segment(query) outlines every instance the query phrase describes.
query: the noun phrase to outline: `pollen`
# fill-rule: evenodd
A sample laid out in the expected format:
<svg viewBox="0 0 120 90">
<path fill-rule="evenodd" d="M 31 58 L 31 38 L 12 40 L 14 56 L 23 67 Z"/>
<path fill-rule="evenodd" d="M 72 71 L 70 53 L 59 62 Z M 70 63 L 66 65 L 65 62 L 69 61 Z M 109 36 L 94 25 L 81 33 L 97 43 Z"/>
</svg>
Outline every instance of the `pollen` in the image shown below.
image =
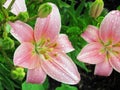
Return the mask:
<svg viewBox="0 0 120 90">
<path fill-rule="evenodd" d="M 39 43 L 36 43 L 35 46 L 35 52 L 40 55 L 44 56 L 44 57 L 47 61 L 49 59 L 50 61 L 50 57 L 51 58 L 49 54 L 52 53 L 55 48 L 56 48 L 57 44 L 56 42 L 50 42 L 50 39 L 46 39 L 42 38 Z M 57 56 L 56 52 L 54 55 L 55 56 Z"/>
</svg>

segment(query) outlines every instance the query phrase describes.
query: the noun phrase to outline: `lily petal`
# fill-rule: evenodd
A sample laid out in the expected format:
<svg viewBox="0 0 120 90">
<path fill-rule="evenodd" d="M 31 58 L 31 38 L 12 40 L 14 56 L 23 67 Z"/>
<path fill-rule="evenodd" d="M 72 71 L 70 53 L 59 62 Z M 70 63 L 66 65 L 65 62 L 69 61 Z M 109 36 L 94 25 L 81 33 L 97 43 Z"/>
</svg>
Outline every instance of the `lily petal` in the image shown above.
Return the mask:
<svg viewBox="0 0 120 90">
<path fill-rule="evenodd" d="M 27 80 L 26 81 L 30 83 L 35 83 L 40 84 L 44 82 L 46 77 L 46 73 L 42 70 L 41 66 L 38 67 L 34 69 L 29 69 L 27 73 Z"/>
<path fill-rule="evenodd" d="M 98 35 L 98 30 L 95 26 L 89 25 L 86 30 L 82 35 L 81 33 L 81 37 L 85 39 L 88 43 L 95 42 L 99 40 Z"/>
<path fill-rule="evenodd" d="M 34 53 L 34 46 L 30 43 L 22 43 L 16 50 L 14 54 L 14 60 L 13 58 L 14 62 L 14 65 L 19 66 L 30 69 L 32 69 L 38 66 L 40 62 L 39 63 L 40 59 L 39 61 L 39 56 L 38 55 Z"/>
<path fill-rule="evenodd" d="M 28 25 L 20 21 L 17 21 L 13 23 L 11 22 L 8 23 L 11 25 L 11 31 L 10 32 L 20 43 L 25 42 L 30 42 L 34 41 L 33 34 L 33 29 Z"/>
<path fill-rule="evenodd" d="M 57 45 L 56 49 L 58 49 L 66 53 L 73 51 L 74 49 L 72 46 L 71 42 L 69 41 L 68 36 L 64 34 L 60 34 L 56 41 L 57 41 Z"/>
<path fill-rule="evenodd" d="M 102 62 L 105 58 L 105 55 L 100 52 L 102 48 L 102 45 L 96 42 L 94 43 L 92 43 L 85 46 L 78 55 L 77 58 L 78 60 L 86 63 L 95 64 Z"/>
<path fill-rule="evenodd" d="M 120 72 L 120 56 L 116 56 L 112 54 L 111 53 L 111 57 L 109 61 L 111 65 L 116 71 Z"/>
<path fill-rule="evenodd" d="M 27 10 L 25 2 L 25 0 L 15 0 L 15 2 L 12 7 L 11 10 L 12 13 L 16 15 L 17 15 L 21 12 L 26 12 Z M 7 0 L 3 6 L 6 8 L 8 8 L 8 7 L 10 4 L 12 0 Z"/>
<path fill-rule="evenodd" d="M 57 56 L 51 56 L 51 60 L 43 60 L 42 62 L 42 66 L 44 70 L 49 76 L 58 81 L 68 84 L 77 84 L 80 80 L 80 76 L 78 72 L 77 68 L 70 58 L 66 55 L 62 53 L 57 53 Z"/>
<path fill-rule="evenodd" d="M 37 42 L 42 38 L 40 37 L 44 38 L 47 38 L 51 40 L 55 39 L 56 37 L 56 35 L 57 37 L 60 31 L 61 25 L 61 20 L 59 11 L 56 5 L 51 3 L 48 4 L 52 6 L 52 10 L 50 14 L 45 18 L 37 18 L 36 24 L 35 25 L 35 29 L 34 33 L 35 39 Z"/>
<path fill-rule="evenodd" d="M 100 34 L 99 32 L 101 39 L 105 42 L 112 41 L 113 44 L 115 44 L 120 41 L 120 11 L 116 10 L 112 11 L 108 14 L 106 16 L 102 22 L 100 28 Z"/>
<path fill-rule="evenodd" d="M 102 62 L 98 64 L 97 63 L 95 69 L 94 73 L 95 75 L 106 76 L 110 76 L 110 74 L 111 74 L 113 70 L 111 66 L 108 61 L 104 61 Z"/>
</svg>

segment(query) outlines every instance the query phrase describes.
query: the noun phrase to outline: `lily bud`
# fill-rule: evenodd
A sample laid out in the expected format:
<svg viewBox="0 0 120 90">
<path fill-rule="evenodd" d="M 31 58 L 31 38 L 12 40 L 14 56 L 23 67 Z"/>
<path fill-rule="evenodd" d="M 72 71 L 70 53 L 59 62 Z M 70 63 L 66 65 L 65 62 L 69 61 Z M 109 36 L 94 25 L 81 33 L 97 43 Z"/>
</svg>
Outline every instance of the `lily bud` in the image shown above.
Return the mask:
<svg viewBox="0 0 120 90">
<path fill-rule="evenodd" d="M 96 18 L 100 15 L 103 9 L 104 5 L 104 4 L 103 0 L 96 0 L 92 3 L 89 13 L 91 17 Z"/>
<path fill-rule="evenodd" d="M 38 10 L 38 15 L 40 18 L 44 18 L 48 16 L 51 12 L 52 11 L 52 7 L 53 6 L 49 5 L 49 3 L 45 3 L 41 5 Z"/>
<path fill-rule="evenodd" d="M 21 79 L 22 81 L 25 76 L 24 68 L 20 67 L 16 67 L 15 69 L 11 71 L 11 76 L 13 79 L 17 79 L 21 81 Z"/>
<path fill-rule="evenodd" d="M 19 76 L 18 72 L 16 70 L 12 70 L 11 72 L 11 76 L 13 79 L 17 79 Z"/>
<path fill-rule="evenodd" d="M 18 67 L 17 66 L 16 71 L 20 73 L 24 72 L 24 68 Z"/>
<path fill-rule="evenodd" d="M 2 47 L 5 51 L 6 50 L 14 48 L 14 42 L 11 38 L 7 37 L 5 37 L 2 41 Z"/>
<path fill-rule="evenodd" d="M 25 72 L 23 72 L 19 74 L 18 80 L 22 81 L 23 80 L 25 76 Z"/>
</svg>

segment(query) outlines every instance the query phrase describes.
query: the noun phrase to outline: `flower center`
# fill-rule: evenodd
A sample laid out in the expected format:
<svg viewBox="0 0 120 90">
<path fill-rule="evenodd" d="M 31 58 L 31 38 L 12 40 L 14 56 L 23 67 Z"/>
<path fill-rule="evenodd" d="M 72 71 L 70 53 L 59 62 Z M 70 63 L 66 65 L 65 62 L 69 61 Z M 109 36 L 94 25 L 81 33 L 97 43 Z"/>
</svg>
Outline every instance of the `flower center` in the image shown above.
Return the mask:
<svg viewBox="0 0 120 90">
<path fill-rule="evenodd" d="M 104 44 L 103 43 L 103 47 L 100 51 L 106 55 L 108 59 L 109 61 L 109 59 L 111 55 L 111 54 L 118 55 L 120 52 L 119 48 L 120 50 L 119 46 L 120 48 L 120 43 L 118 43 L 114 45 L 112 45 L 112 42 L 108 42 Z"/>
<path fill-rule="evenodd" d="M 50 59 L 49 53 L 51 53 L 57 45 L 57 43 L 53 42 L 54 43 L 50 42 L 50 39 L 41 39 L 40 42 L 35 44 L 35 52 L 40 55 L 43 55 L 45 59 Z"/>
</svg>

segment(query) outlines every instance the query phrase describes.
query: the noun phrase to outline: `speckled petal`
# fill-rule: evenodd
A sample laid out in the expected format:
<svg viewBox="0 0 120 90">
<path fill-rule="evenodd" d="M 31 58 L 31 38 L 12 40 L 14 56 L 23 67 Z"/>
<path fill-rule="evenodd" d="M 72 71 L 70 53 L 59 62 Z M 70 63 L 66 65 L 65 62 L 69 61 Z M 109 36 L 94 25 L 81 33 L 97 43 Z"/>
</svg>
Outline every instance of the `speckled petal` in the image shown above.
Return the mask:
<svg viewBox="0 0 120 90">
<path fill-rule="evenodd" d="M 62 53 L 57 53 L 57 56 L 52 55 L 50 60 L 43 60 L 42 62 L 42 66 L 44 70 L 48 75 L 54 79 L 63 83 L 70 84 L 77 84 L 80 80 L 80 76 L 76 66 L 68 56 Z"/>
<path fill-rule="evenodd" d="M 29 83 L 32 83 L 41 84 L 45 81 L 46 75 L 46 74 L 42 69 L 40 65 L 39 67 L 38 67 L 34 69 L 29 69 L 27 73 L 27 80 L 25 80 Z"/>
<path fill-rule="evenodd" d="M 103 55 L 101 51 L 102 49 L 102 45 L 100 43 L 94 42 L 96 43 L 91 43 L 85 46 L 78 55 L 77 58 L 78 60 L 86 63 L 95 64 L 99 63 L 103 61 L 104 61 L 105 57 L 104 53 Z"/>
<path fill-rule="evenodd" d="M 30 43 L 22 43 L 16 50 L 14 54 L 14 59 L 13 57 L 14 65 L 17 66 L 24 67 L 25 68 L 32 69 L 38 66 L 40 62 L 39 61 L 39 56 L 38 55 L 34 53 L 34 46 Z"/>
<path fill-rule="evenodd" d="M 57 45 L 56 49 L 60 50 L 66 53 L 73 51 L 74 49 L 72 46 L 71 42 L 69 41 L 68 36 L 64 34 L 60 34 L 56 41 L 57 41 Z"/>
<path fill-rule="evenodd" d="M 51 40 L 55 39 L 58 35 L 60 31 L 61 25 L 61 20 L 59 11 L 56 5 L 51 3 L 48 4 L 52 6 L 52 12 L 45 18 L 37 18 L 37 20 L 35 26 L 35 32 L 34 30 L 35 34 L 34 32 L 35 39 L 37 42 L 42 38 L 46 38 Z"/>
<path fill-rule="evenodd" d="M 111 53 L 111 57 L 109 61 L 111 65 L 116 71 L 120 72 L 120 56 L 116 56 L 112 54 Z"/>
<path fill-rule="evenodd" d="M 98 30 L 95 26 L 89 25 L 84 33 L 81 34 L 81 37 L 85 39 L 88 43 L 93 42 L 95 42 L 99 40 L 98 34 Z"/>
<path fill-rule="evenodd" d="M 33 35 L 33 31 L 32 27 L 27 24 L 20 21 L 17 21 L 13 23 L 11 22 L 8 23 L 11 25 L 11 29 L 10 33 L 20 42 L 22 43 L 23 42 L 30 42 L 34 41 Z"/>
<path fill-rule="evenodd" d="M 116 10 L 112 10 L 114 11 L 109 12 L 105 17 L 101 24 L 100 29 L 100 34 L 99 32 L 102 41 L 107 42 L 112 41 L 113 44 L 115 44 L 120 41 L 120 11 Z"/>
<path fill-rule="evenodd" d="M 95 75 L 106 76 L 110 76 L 110 74 L 111 74 L 113 70 L 111 66 L 108 61 L 104 61 L 98 64 L 96 64 L 94 73 Z"/>
</svg>

